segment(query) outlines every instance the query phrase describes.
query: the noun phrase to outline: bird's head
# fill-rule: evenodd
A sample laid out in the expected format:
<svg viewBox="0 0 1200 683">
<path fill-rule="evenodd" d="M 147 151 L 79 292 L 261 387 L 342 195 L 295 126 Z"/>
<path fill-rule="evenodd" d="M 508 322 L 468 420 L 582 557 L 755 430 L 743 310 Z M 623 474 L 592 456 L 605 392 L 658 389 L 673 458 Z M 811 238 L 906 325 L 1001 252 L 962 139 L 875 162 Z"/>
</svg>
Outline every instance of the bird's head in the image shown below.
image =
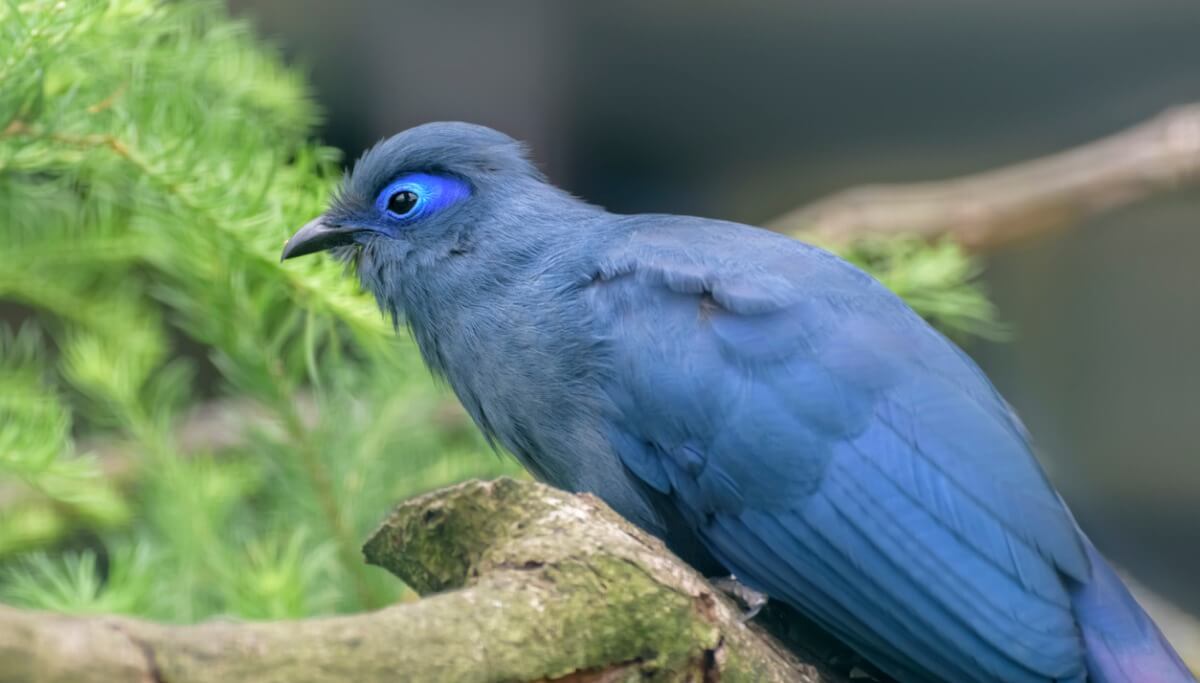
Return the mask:
<svg viewBox="0 0 1200 683">
<path fill-rule="evenodd" d="M 356 264 L 362 283 L 375 294 L 383 307 L 398 315 L 405 306 L 403 290 L 411 286 L 414 272 L 432 269 L 448 272 L 463 268 L 458 262 L 486 259 L 486 243 L 507 237 L 487 232 L 503 232 L 503 226 L 527 220 L 530 208 L 544 204 L 541 198 L 556 191 L 530 162 L 521 143 L 488 127 L 465 123 L 445 122 L 421 125 L 384 140 L 365 153 L 345 177 L 328 210 L 298 230 L 283 247 L 283 260 L 328 249 Z"/>
<path fill-rule="evenodd" d="M 541 185 L 545 180 L 528 160 L 522 145 L 512 138 L 483 126 L 452 121 L 417 126 L 383 141 L 365 153 L 346 176 L 329 209 L 296 232 L 285 245 L 281 258 L 286 259 L 338 247 L 364 246 L 386 240 L 405 251 L 447 247 L 481 210 L 532 180 Z"/>
</svg>

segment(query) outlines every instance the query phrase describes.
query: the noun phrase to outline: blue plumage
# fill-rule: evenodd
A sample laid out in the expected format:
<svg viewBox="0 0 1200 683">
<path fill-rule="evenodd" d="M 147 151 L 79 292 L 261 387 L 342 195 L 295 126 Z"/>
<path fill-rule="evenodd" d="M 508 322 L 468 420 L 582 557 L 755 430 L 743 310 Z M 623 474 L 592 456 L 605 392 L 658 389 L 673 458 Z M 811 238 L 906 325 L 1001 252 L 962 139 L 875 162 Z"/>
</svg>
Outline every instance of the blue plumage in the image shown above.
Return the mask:
<svg viewBox="0 0 1200 683">
<path fill-rule="evenodd" d="M 376 198 L 375 207 L 380 214 L 397 226 L 413 223 L 443 212 L 469 197 L 471 192 L 470 185 L 463 179 L 426 173 L 406 173 L 397 178 L 381 191 Z"/>
<path fill-rule="evenodd" d="M 1023 427 L 971 360 L 872 278 L 827 252 L 772 233 L 731 223 L 665 215 L 616 216 L 554 189 L 526 160 L 518 144 L 493 130 L 465 124 L 429 124 L 383 142 L 359 162 L 332 208 L 289 241 L 284 257 L 339 246 L 356 259 L 359 276 L 387 312 L 408 323 L 431 369 L 446 377 L 480 428 L 519 458 L 537 477 L 569 490 L 594 492 L 704 571 L 728 570 L 754 587 L 794 606 L 901 681 L 1189 681 L 1194 680 L 1082 533 L 1032 457 Z M 423 201 L 396 192 L 463 187 L 413 220 L 398 220 L 385 209 Z"/>
</svg>

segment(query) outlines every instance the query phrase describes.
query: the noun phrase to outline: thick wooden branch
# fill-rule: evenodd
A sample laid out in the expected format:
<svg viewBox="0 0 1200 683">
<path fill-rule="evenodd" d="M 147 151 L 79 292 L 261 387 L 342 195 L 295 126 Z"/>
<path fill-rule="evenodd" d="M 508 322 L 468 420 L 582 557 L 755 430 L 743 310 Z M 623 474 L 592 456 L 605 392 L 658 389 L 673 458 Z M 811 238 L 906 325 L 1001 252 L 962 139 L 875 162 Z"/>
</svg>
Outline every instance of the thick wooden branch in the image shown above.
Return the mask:
<svg viewBox="0 0 1200 683">
<path fill-rule="evenodd" d="M 369 562 L 388 568 L 428 598 L 366 614 L 272 623 L 212 623 L 176 627 L 118 617 L 75 617 L 0 607 L 0 683 L 100 682 L 187 683 L 382 681 L 480 682 L 501 681 L 792 681 L 814 683 L 831 680 L 785 653 L 769 636 L 741 622 L 739 610 L 654 539 L 628 524 L 594 497 L 569 495 L 535 483 L 505 479 L 459 485 L 401 504 L 364 547 Z"/>
<path fill-rule="evenodd" d="M 1106 138 L 1061 153 L 970 176 L 932 182 L 852 188 L 783 215 L 771 224 L 771 228 L 794 234 L 811 236 L 824 243 L 842 243 L 865 236 L 914 235 L 928 237 L 949 235 L 972 249 L 985 249 L 1012 242 L 1034 234 L 1065 227 L 1085 218 L 1200 180 L 1200 103 L 1174 108 L 1146 122 Z"/>
</svg>

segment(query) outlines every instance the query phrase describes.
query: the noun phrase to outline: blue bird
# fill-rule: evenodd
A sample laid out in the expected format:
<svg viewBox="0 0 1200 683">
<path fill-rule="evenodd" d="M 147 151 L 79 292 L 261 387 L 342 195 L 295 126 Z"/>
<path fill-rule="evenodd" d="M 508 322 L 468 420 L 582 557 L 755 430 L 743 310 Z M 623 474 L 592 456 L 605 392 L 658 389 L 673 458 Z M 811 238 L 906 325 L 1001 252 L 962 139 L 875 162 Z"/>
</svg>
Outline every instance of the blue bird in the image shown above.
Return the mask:
<svg viewBox="0 0 1200 683">
<path fill-rule="evenodd" d="M 432 123 L 408 130 L 376 145 L 359 160 L 327 211 L 298 231 L 284 247 L 284 259 L 329 248 L 354 261 L 358 276 L 386 313 L 409 327 L 429 368 L 446 379 L 481 430 L 517 457 L 535 476 L 562 489 L 593 492 L 709 576 L 724 572 L 802 612 L 891 676 L 903 682 L 1178 682 L 1195 680 L 1078 526 L 1034 459 L 1024 427 L 977 366 L 875 279 L 826 251 L 765 230 L 727 222 L 671 215 L 615 215 L 551 186 L 515 140 L 488 128 L 462 123 Z"/>
</svg>

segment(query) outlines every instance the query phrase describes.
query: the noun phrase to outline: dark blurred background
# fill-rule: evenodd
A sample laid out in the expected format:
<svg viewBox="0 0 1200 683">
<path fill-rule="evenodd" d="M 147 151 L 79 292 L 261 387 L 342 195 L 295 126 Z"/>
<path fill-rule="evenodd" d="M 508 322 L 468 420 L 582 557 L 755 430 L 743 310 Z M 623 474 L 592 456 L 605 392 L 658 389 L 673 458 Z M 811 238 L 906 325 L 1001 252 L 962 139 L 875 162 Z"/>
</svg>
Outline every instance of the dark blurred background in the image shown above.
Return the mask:
<svg viewBox="0 0 1200 683">
<path fill-rule="evenodd" d="M 1068 148 L 1133 124 L 1175 104 L 1200 100 L 1200 3 L 1195 0 L 1020 0 L 994 4 L 925 0 L 900 3 L 854 2 L 439 2 L 231 0 L 231 6 L 310 72 L 325 113 L 324 139 L 353 157 L 381 137 L 429 120 L 458 119 L 487 124 L 530 142 L 540 163 L 558 184 L 613 211 L 687 212 L 757 224 L 832 191 L 861 183 L 930 180 L 972 172 Z M 970 349 L 1022 415 L 1039 443 L 1042 460 L 1095 541 L 1131 574 L 1192 611 L 1200 613 L 1200 357 L 1200 191 L 1192 188 L 988 256 L 987 284 L 1016 337 L 1009 344 L 975 344 Z"/>
</svg>

